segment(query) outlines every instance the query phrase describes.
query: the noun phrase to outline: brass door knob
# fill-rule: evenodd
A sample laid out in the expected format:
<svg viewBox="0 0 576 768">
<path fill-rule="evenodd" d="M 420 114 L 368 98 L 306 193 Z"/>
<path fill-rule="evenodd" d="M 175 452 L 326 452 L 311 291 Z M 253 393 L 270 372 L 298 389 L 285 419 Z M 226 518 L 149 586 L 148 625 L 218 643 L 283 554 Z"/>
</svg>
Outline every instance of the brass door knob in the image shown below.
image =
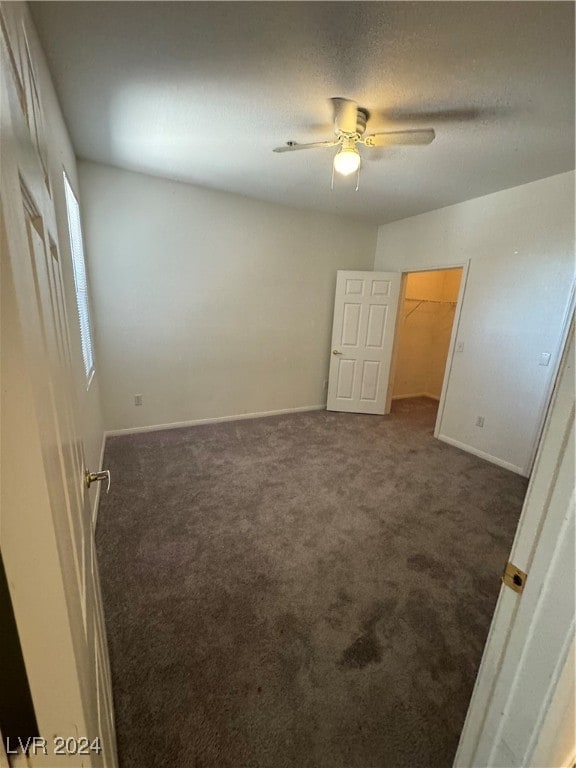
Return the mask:
<svg viewBox="0 0 576 768">
<path fill-rule="evenodd" d="M 91 472 L 87 470 L 85 472 L 85 481 L 88 488 L 90 487 L 91 483 L 96 482 L 101 482 L 105 480 L 107 481 L 106 493 L 108 493 L 110 488 L 111 478 L 109 470 L 104 470 L 96 472 Z"/>
</svg>

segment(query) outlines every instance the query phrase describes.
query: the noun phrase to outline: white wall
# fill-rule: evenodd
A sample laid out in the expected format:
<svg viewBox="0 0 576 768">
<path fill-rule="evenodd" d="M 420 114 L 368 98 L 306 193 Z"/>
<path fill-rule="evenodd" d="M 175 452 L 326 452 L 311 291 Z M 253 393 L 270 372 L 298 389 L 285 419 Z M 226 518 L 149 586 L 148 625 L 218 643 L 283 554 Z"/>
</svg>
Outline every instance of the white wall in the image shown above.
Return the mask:
<svg viewBox="0 0 576 768">
<path fill-rule="evenodd" d="M 403 306 L 398 321 L 396 336 L 397 351 L 394 370 L 393 395 L 394 399 L 425 395 L 439 400 L 442 388 L 459 290 L 462 268 L 458 269 L 409 273 L 406 278 Z"/>
<path fill-rule="evenodd" d="M 570 172 L 379 227 L 375 266 L 377 270 L 407 270 L 470 263 L 458 332 L 458 341 L 465 343 L 463 352 L 454 355 L 440 433 L 442 439 L 468 449 L 518 472 L 528 475 L 551 384 L 551 378 L 561 352 L 559 344 L 574 275 L 574 173 Z M 542 352 L 551 353 L 550 365 L 546 368 L 538 364 Z M 484 428 L 475 427 L 478 415 L 485 417 Z"/>
<path fill-rule="evenodd" d="M 309 213 L 82 161 L 79 168 L 90 278 L 93 293 L 99 369 L 106 428 L 113 430 L 320 405 L 325 403 L 324 381 L 327 377 L 336 269 L 372 269 L 378 227 L 324 214 Z M 134 394 L 143 394 L 143 406 L 134 406 Z"/>
</svg>

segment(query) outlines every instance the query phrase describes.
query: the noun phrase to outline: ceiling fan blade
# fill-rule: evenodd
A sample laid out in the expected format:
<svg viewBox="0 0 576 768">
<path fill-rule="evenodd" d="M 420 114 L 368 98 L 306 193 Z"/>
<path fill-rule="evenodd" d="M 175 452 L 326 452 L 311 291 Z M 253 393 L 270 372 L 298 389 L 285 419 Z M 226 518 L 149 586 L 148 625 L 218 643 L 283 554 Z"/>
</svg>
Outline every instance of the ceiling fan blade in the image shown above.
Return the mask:
<svg viewBox="0 0 576 768">
<path fill-rule="evenodd" d="M 357 128 L 357 117 L 358 107 L 356 102 L 348 99 L 337 97 L 331 99 L 333 104 L 334 114 L 334 124 L 336 134 L 339 131 L 346 133 L 355 133 Z"/>
<path fill-rule="evenodd" d="M 368 147 L 384 147 L 398 145 L 426 145 L 431 143 L 435 137 L 435 131 L 432 129 L 413 129 L 415 130 L 385 132 L 364 136 L 360 141 Z"/>
<path fill-rule="evenodd" d="M 322 147 L 330 147 L 338 145 L 340 141 L 327 141 L 321 142 L 304 143 L 300 144 L 296 142 L 289 142 L 283 146 L 274 148 L 273 151 L 277 153 L 289 152 L 298 150 Z"/>
</svg>

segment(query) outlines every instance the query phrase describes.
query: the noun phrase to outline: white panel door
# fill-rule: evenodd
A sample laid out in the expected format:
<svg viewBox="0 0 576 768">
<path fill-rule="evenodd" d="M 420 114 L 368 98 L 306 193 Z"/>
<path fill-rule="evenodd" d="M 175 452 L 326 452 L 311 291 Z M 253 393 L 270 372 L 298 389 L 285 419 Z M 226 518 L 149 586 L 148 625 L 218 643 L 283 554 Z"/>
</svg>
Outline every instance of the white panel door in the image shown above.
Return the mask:
<svg viewBox="0 0 576 768">
<path fill-rule="evenodd" d="M 384 414 L 388 387 L 396 318 L 400 288 L 401 274 L 393 272 L 374 272 L 338 271 L 335 299 L 327 405 L 327 410 L 375 414 Z"/>
<path fill-rule="evenodd" d="M 2 247 L 2 341 L 3 345 L 2 436 L 6 449 L 2 454 L 2 516 L 0 520 L 0 541 L 40 736 L 46 740 L 45 749 L 29 756 L 27 764 L 53 767 L 64 764 L 80 768 L 95 766 L 113 768 L 117 765 L 109 665 L 87 488 L 84 481 L 84 449 L 77 426 L 78 416 L 73 383 L 74 366 L 81 364 L 69 330 L 76 330 L 77 324 L 68 325 L 53 190 L 63 184 L 59 165 L 52 179 L 48 174 L 49 150 L 38 88 L 26 35 L 26 18 L 19 3 L 0 7 L 1 89 L 0 236 Z M 69 739 L 73 757 L 55 758 L 58 738 Z"/>
</svg>

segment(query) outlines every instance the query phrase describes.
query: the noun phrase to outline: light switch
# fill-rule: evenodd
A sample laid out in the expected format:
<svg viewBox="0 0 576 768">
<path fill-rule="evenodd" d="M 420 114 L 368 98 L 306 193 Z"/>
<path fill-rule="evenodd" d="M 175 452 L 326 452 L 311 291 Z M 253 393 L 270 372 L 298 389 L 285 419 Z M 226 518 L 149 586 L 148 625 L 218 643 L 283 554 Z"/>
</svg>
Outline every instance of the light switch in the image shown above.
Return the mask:
<svg viewBox="0 0 576 768">
<path fill-rule="evenodd" d="M 461 342 L 457 342 L 456 347 L 456 352 L 458 353 L 462 353 L 464 350 L 464 342 L 460 341 Z"/>
<path fill-rule="evenodd" d="M 542 352 L 540 356 L 539 363 L 540 366 L 548 366 L 550 361 L 551 354 L 546 352 Z"/>
</svg>

